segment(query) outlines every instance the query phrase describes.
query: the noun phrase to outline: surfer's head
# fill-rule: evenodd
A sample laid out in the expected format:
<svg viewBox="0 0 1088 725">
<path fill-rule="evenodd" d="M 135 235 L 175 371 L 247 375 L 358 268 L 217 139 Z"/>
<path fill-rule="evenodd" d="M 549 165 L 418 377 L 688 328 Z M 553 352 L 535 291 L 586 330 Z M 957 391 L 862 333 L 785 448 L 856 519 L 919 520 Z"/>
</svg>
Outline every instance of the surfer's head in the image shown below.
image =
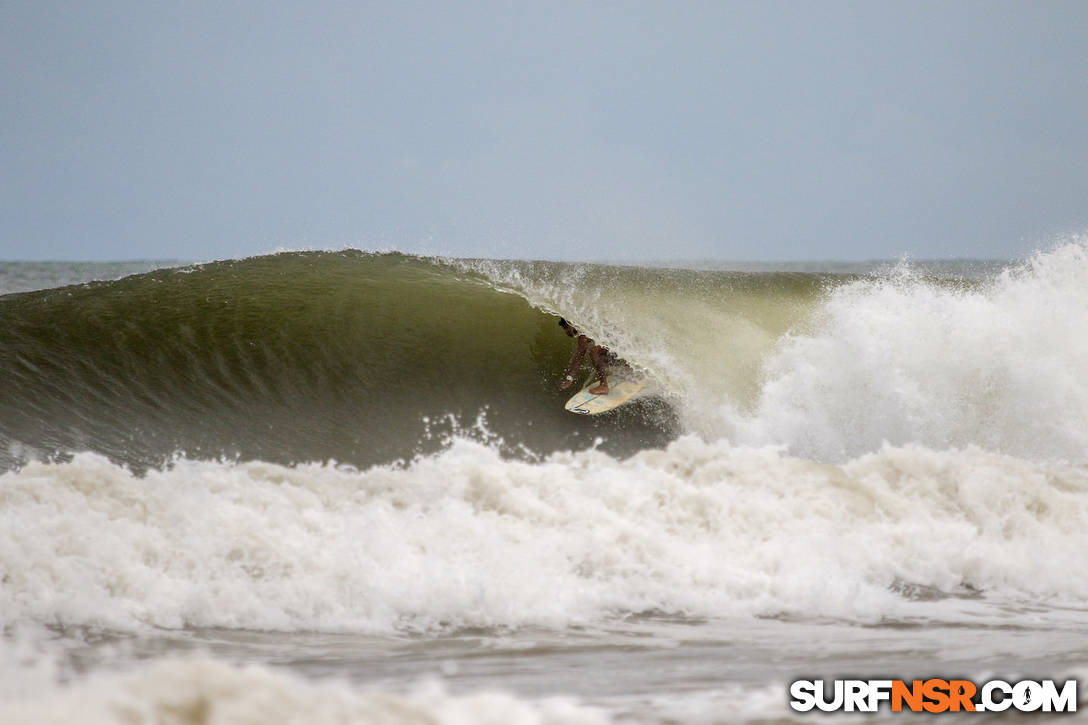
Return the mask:
<svg viewBox="0 0 1088 725">
<path fill-rule="evenodd" d="M 560 327 L 564 329 L 564 330 L 568 336 L 573 337 L 578 334 L 577 330 L 568 322 L 563 318 L 561 317 L 558 323 Z"/>
</svg>

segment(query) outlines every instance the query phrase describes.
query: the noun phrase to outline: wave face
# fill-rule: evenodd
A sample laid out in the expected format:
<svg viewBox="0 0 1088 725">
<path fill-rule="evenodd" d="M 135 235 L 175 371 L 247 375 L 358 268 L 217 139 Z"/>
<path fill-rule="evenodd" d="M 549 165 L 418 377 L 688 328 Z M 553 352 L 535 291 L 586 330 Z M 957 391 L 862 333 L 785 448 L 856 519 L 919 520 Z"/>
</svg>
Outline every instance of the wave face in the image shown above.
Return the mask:
<svg viewBox="0 0 1088 725">
<path fill-rule="evenodd" d="M 139 468 L 161 465 L 174 456 L 257 459 L 287 463 L 332 459 L 364 466 L 437 450 L 448 419 L 470 427 L 482 412 L 510 449 L 523 445 L 539 451 L 590 445 L 596 436 L 613 434 L 613 445 L 631 450 L 668 441 L 671 427 L 642 408 L 603 420 L 577 420 L 561 409 L 567 394 L 556 389 L 571 348 L 555 320 L 517 296 L 495 290 L 482 277 L 437 261 L 392 254 L 343 253 L 292 253 L 141 274 L 113 281 L 0 297 L 0 417 L 8 469 L 23 456 L 89 450 Z"/>
<path fill-rule="evenodd" d="M 621 455 L 664 444 L 683 432 L 750 445 L 778 445 L 815 460 L 840 461 L 875 450 L 884 442 L 942 447 L 971 445 L 1033 459 L 1082 459 L 1088 444 L 1088 260 L 1083 242 L 1064 245 L 999 274 L 972 279 L 926 275 L 904 265 L 881 274 L 747 273 L 545 263 L 449 260 L 354 252 L 290 253 L 152 272 L 115 280 L 0 297 L 0 465 L 9 469 L 29 457 L 88 450 L 140 469 L 160 465 L 176 456 L 293 462 L 334 460 L 364 466 L 436 452 L 449 433 L 474 427 L 509 453 L 579 449 L 603 439 L 604 450 Z M 561 313 L 653 379 L 658 397 L 603 418 L 580 418 L 564 413 L 557 384 L 572 347 L 555 323 Z"/>
<path fill-rule="evenodd" d="M 814 460 L 841 461 L 891 445 L 922 444 L 936 449 L 973 445 L 1034 460 L 1082 460 L 1088 445 L 1088 255 L 1080 242 L 1064 245 L 996 275 L 973 279 L 924 275 L 904 265 L 881 274 L 747 273 L 545 263 L 448 260 L 354 252 L 290 253 L 146 273 L 118 280 L 0 296 L 0 465 L 9 469 L 29 457 L 87 450 L 140 469 L 162 465 L 175 456 L 292 462 L 332 460 L 365 466 L 436 452 L 448 434 L 473 427 L 508 453 L 538 454 L 602 444 L 609 453 L 628 455 L 687 433 L 749 445 L 777 445 Z M 572 346 L 555 323 L 561 313 L 651 378 L 658 396 L 605 417 L 581 418 L 564 413 L 558 383 Z"/>
</svg>

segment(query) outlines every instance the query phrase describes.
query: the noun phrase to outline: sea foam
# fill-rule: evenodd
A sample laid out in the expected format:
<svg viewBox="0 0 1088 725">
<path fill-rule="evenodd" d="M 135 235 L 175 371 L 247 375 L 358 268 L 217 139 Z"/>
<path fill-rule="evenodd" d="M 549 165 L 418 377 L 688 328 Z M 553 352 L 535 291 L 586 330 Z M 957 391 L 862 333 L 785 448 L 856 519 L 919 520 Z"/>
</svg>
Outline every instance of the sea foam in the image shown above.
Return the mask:
<svg viewBox="0 0 1088 725">
<path fill-rule="evenodd" d="M 754 410 L 741 412 L 727 404 L 723 406 L 724 430 L 742 443 L 786 443 L 796 454 L 836 461 L 878 449 L 882 443 L 917 443 L 936 448 L 974 445 L 1027 458 L 1084 461 L 1088 455 L 1088 319 L 1088 250 L 1083 243 L 1071 243 L 1039 255 L 980 286 L 954 287 L 917 276 L 906 266 L 891 275 L 856 281 L 833 290 L 805 329 L 785 336 L 763 365 L 761 392 Z"/>
<path fill-rule="evenodd" d="M 406 692 L 385 692 L 371 688 L 361 689 L 340 681 L 311 682 L 298 676 L 254 665 L 239 667 L 211 658 L 161 659 L 139 670 L 123 673 L 101 671 L 80 682 L 19 693 L 0 703 L 0 721 L 7 723 L 63 724 L 76 721 L 90 725 L 113 725 L 117 723 L 149 723 L 259 725 L 272 722 L 339 723 L 380 723 L 386 725 L 471 725 L 597 725 L 613 721 L 603 711 L 560 697 L 531 700 L 500 692 L 484 692 L 462 695 L 449 694 L 439 682 L 420 683 Z"/>
<path fill-rule="evenodd" d="M 818 464 L 771 448 L 737 447 L 690 436 L 621 461 L 596 450 L 557 454 L 536 463 L 507 460 L 485 444 L 458 438 L 445 452 L 402 466 L 380 466 L 363 471 L 329 466 L 187 461 L 139 477 L 99 456 L 83 453 L 67 463 L 34 463 L 0 478 L 0 620 L 137 630 L 148 627 L 210 627 L 391 633 L 447 630 L 462 627 L 570 626 L 650 611 L 699 616 L 766 615 L 833 616 L 857 622 L 911 615 L 919 605 L 911 592 L 966 595 L 1081 605 L 1088 597 L 1088 471 L 1082 466 L 1038 463 L 972 448 L 938 451 L 917 446 L 887 447 L 841 465 Z"/>
</svg>

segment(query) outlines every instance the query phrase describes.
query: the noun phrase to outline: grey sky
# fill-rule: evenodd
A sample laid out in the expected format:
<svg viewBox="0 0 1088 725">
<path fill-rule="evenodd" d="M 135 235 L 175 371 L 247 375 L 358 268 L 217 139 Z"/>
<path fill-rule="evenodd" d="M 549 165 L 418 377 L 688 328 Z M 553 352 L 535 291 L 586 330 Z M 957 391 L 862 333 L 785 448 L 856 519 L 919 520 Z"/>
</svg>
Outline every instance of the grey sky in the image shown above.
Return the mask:
<svg viewBox="0 0 1088 725">
<path fill-rule="evenodd" d="M 54 2 L 7 0 L 0 13 L 0 259 L 224 258 L 285 248 L 354 246 L 465 255 L 579 259 L 859 259 L 879 257 L 1017 256 L 1062 234 L 1088 231 L 1088 2 L 422 2 Z"/>
</svg>

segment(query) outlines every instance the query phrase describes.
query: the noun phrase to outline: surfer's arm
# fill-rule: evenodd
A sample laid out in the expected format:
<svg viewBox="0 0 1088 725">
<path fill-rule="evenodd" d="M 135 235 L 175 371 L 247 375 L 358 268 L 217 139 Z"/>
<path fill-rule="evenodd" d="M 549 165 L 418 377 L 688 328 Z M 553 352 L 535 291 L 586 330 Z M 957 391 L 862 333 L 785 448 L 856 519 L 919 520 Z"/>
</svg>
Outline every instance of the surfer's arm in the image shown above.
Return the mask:
<svg viewBox="0 0 1088 725">
<path fill-rule="evenodd" d="M 570 387 L 574 380 L 574 375 L 580 369 L 590 343 L 584 335 L 579 335 L 574 353 L 566 370 L 564 378 L 560 386 L 562 390 Z"/>
</svg>

